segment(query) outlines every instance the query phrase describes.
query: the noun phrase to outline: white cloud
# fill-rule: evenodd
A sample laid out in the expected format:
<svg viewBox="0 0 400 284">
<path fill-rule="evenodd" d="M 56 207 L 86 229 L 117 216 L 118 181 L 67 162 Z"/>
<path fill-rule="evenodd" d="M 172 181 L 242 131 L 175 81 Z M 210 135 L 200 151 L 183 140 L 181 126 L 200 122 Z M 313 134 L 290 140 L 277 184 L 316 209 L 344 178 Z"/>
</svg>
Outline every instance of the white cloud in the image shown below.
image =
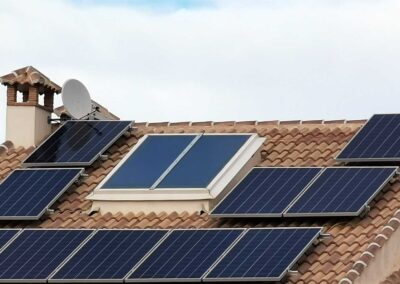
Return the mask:
<svg viewBox="0 0 400 284">
<path fill-rule="evenodd" d="M 0 70 L 3 74 L 26 65 L 33 65 L 59 84 L 71 77 L 76 77 L 87 85 L 94 99 L 124 119 L 147 121 L 310 119 L 368 118 L 372 113 L 399 112 L 398 100 L 400 93 L 400 22 L 398 18 L 400 11 L 399 1 L 221 1 L 207 7 L 162 11 L 132 6 L 111 6 L 77 5 L 65 1 L 43 0 L 21 2 L 0 0 L 1 63 Z M 1 120 L 5 119 L 5 88 L 1 87 L 0 101 Z M 0 122 L 0 140 L 4 139 L 4 122 Z"/>
</svg>

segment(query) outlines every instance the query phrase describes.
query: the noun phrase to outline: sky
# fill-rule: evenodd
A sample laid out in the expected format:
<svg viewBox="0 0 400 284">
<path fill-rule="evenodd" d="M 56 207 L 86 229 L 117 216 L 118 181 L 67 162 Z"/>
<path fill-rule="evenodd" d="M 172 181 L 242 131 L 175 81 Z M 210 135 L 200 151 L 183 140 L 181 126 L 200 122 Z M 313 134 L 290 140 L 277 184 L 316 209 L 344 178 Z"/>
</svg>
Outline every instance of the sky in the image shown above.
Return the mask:
<svg viewBox="0 0 400 284">
<path fill-rule="evenodd" d="M 400 113 L 400 1 L 345 0 L 263 0 L 228 0 L 224 1 L 156 0 L 119 1 L 105 0 L 36 0 L 24 1 L 0 0 L 0 76 L 27 65 L 34 66 L 59 85 L 71 78 L 79 79 L 88 87 L 92 98 L 123 119 L 139 121 L 191 121 L 254 120 L 365 119 L 376 113 Z M 0 85 L 0 142 L 5 139 L 6 88 Z M 56 106 L 63 104 L 59 95 L 56 100 Z"/>
</svg>

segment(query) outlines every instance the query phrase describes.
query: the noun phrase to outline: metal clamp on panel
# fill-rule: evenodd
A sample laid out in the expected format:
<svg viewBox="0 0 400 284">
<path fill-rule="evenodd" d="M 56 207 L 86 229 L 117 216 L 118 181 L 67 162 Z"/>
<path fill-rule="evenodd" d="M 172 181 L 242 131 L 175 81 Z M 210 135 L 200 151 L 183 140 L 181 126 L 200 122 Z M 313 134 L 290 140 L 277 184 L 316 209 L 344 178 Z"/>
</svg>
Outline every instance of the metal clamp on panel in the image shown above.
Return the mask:
<svg viewBox="0 0 400 284">
<path fill-rule="evenodd" d="M 322 240 L 327 240 L 332 238 L 332 235 L 327 233 L 322 233 L 319 235 L 319 239 Z"/>
<path fill-rule="evenodd" d="M 370 212 L 370 208 L 371 209 L 369 205 L 365 205 L 365 206 L 361 214 L 360 215 L 361 218 L 367 217 L 365 216 Z"/>
<path fill-rule="evenodd" d="M 100 160 L 104 161 L 108 160 L 109 156 L 105 154 L 103 154 L 99 156 L 100 158 Z"/>
</svg>

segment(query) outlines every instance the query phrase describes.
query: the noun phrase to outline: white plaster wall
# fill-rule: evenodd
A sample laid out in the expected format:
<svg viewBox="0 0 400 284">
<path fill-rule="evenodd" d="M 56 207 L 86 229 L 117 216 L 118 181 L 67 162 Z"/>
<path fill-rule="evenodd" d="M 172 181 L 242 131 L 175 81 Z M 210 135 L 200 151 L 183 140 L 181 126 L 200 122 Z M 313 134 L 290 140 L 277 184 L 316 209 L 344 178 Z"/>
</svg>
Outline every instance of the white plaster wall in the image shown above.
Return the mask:
<svg viewBox="0 0 400 284">
<path fill-rule="evenodd" d="M 47 123 L 47 118 L 51 113 L 39 107 L 31 106 L 7 106 L 6 123 L 6 140 L 12 141 L 15 147 L 21 146 L 26 148 L 32 146 L 36 146 L 51 134 L 51 125 Z"/>
<path fill-rule="evenodd" d="M 109 212 L 115 214 L 119 212 L 126 214 L 132 212 L 138 213 L 139 212 L 143 212 L 147 214 L 154 212 L 157 214 L 164 212 L 170 213 L 173 212 L 181 212 L 186 211 L 191 214 L 197 212 L 204 211 L 208 211 L 208 207 L 209 205 L 208 200 L 187 200 L 183 202 L 181 201 L 93 201 L 92 207 L 93 211 L 100 207 L 100 212 L 103 214 Z"/>
<path fill-rule="evenodd" d="M 51 113 L 50 112 L 38 107 L 35 107 L 35 135 L 34 140 L 35 146 L 37 146 L 51 134 L 52 130 L 51 124 L 48 123 L 48 118 Z"/>
<path fill-rule="evenodd" d="M 397 229 L 390 237 L 388 241 L 384 243 L 381 249 L 378 250 L 374 257 L 358 278 L 354 282 L 354 284 L 377 284 L 383 281 L 395 271 L 400 270 L 400 229 Z"/>
</svg>

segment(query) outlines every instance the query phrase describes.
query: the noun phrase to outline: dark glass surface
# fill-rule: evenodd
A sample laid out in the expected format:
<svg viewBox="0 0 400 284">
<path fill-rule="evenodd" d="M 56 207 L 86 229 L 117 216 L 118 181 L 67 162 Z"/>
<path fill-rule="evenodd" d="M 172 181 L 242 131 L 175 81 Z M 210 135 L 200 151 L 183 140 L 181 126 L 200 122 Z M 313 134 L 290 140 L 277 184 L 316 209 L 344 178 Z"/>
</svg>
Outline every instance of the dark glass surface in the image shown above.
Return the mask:
<svg viewBox="0 0 400 284">
<path fill-rule="evenodd" d="M 249 138 L 251 135 L 203 135 L 182 159 L 163 180 L 158 187 L 161 188 L 205 188 L 230 160 Z"/>
<path fill-rule="evenodd" d="M 20 231 L 18 230 L 0 230 L 0 249 L 10 240 Z"/>
<path fill-rule="evenodd" d="M 228 280 L 234 278 L 251 278 L 255 280 L 269 278 L 280 280 L 295 261 L 300 257 L 302 252 L 320 233 L 320 228 L 304 229 L 297 228 L 289 229 L 277 229 L 250 229 L 234 246 L 211 271 L 206 278 L 219 279 L 223 278 Z"/>
<path fill-rule="evenodd" d="M 122 280 L 128 273 L 154 246 L 167 232 L 159 230 L 100 230 L 66 263 L 62 267 L 51 279 L 62 279 L 66 280 L 71 279 L 100 280 L 98 279 L 108 280 Z"/>
<path fill-rule="evenodd" d="M 283 212 L 294 199 L 309 183 L 320 171 L 320 168 L 255 168 L 240 182 L 218 206 L 213 210 L 211 214 L 224 214 L 228 215 L 245 214 L 274 214 L 280 217 Z"/>
<path fill-rule="evenodd" d="M 28 164 L 41 164 L 45 165 L 61 163 L 65 164 L 70 162 L 74 165 L 89 165 L 104 150 L 114 141 L 122 135 L 130 126 L 131 121 L 68 121 L 61 127 L 47 140 L 38 148 L 32 153 L 24 163 Z"/>
<path fill-rule="evenodd" d="M 0 279 L 5 280 L 46 280 L 52 272 L 80 245 L 91 232 L 90 230 L 24 230 L 0 255 Z"/>
<path fill-rule="evenodd" d="M 0 218 L 6 219 L 8 217 L 20 217 L 22 220 L 25 217 L 35 217 L 38 219 L 44 212 L 55 200 L 61 193 L 67 189 L 67 185 L 78 178 L 82 169 L 45 169 L 25 170 L 21 169 L 11 173 L 9 177 L 0 184 Z"/>
<path fill-rule="evenodd" d="M 360 211 L 370 198 L 376 194 L 381 186 L 385 184 L 388 180 L 395 172 L 397 168 L 327 168 L 310 187 L 289 209 L 287 213 L 342 213 L 345 217 L 347 212 L 351 215 Z"/>
<path fill-rule="evenodd" d="M 374 115 L 362 129 L 342 151 L 337 158 L 347 160 L 355 159 L 360 160 L 378 159 L 383 160 L 400 160 L 400 114 L 387 114 L 383 115 Z"/>
<path fill-rule="evenodd" d="M 202 276 L 210 267 L 232 243 L 240 234 L 243 230 L 176 230 L 171 233 L 160 245 L 133 273 L 128 279 L 198 279 L 199 281 Z"/>
<path fill-rule="evenodd" d="M 150 188 L 154 183 L 170 165 L 184 150 L 196 136 L 194 135 L 161 135 L 159 136 L 148 136 L 144 142 L 135 151 L 118 169 L 103 186 L 103 188 L 111 189 L 128 188 Z"/>
</svg>

